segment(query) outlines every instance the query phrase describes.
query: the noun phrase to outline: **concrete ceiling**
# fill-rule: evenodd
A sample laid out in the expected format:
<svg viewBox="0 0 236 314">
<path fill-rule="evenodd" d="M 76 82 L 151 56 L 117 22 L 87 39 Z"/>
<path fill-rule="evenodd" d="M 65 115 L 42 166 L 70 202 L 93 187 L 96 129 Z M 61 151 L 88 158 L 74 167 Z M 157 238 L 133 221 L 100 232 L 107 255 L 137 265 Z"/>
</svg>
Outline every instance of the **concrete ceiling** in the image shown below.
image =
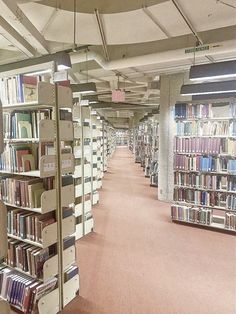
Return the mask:
<svg viewBox="0 0 236 314">
<path fill-rule="evenodd" d="M 183 71 L 187 71 L 194 62 L 204 63 L 236 58 L 236 5 L 235 0 L 141 0 L 122 0 L 118 1 L 108 0 L 65 0 L 45 0 L 41 1 L 15 0 L 0 0 L 0 64 L 7 63 L 23 59 L 46 54 L 61 50 L 74 48 L 74 37 L 77 47 L 86 46 L 93 52 L 99 55 L 107 61 L 122 60 L 129 60 L 136 57 L 158 53 L 166 53 L 166 58 L 157 57 L 153 63 L 148 56 L 142 64 L 134 63 L 126 66 L 107 69 L 93 60 L 86 62 L 86 58 L 81 62 L 73 64 L 73 79 L 78 82 L 94 81 L 96 83 L 100 102 L 111 103 L 111 90 L 117 87 L 117 75 L 120 75 L 120 87 L 125 89 L 127 103 L 135 105 L 158 106 L 159 100 L 159 90 L 150 90 L 148 83 L 154 80 L 158 80 L 160 74 Z M 197 42 L 203 44 L 218 43 L 219 51 L 213 54 L 214 46 L 203 55 L 197 57 L 192 54 L 186 54 L 184 58 L 167 58 L 168 52 L 172 51 L 174 56 L 178 54 L 177 50 L 195 46 Z M 117 104 L 117 109 L 102 109 L 111 120 L 115 120 L 128 124 L 132 118 L 133 112 L 145 110 L 141 107 L 131 110 L 125 109 L 125 116 Z M 235 44 L 226 46 L 224 42 L 230 40 Z M 74 34 L 74 17 L 76 17 L 76 31 Z"/>
</svg>

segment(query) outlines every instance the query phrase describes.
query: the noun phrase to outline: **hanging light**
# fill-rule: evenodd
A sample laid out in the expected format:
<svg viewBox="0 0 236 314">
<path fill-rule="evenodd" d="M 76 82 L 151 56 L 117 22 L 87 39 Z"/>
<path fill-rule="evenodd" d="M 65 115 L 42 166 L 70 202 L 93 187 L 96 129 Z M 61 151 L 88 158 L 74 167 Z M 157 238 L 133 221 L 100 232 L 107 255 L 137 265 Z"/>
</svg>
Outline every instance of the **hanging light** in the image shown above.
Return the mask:
<svg viewBox="0 0 236 314">
<path fill-rule="evenodd" d="M 189 79 L 192 81 L 212 80 L 217 79 L 223 79 L 236 77 L 236 60 L 231 60 L 233 61 L 220 62 L 208 64 L 198 65 L 191 66 L 190 71 Z"/>
<path fill-rule="evenodd" d="M 201 95 L 220 94 L 228 94 L 235 93 L 236 91 L 236 80 L 232 81 L 214 82 L 199 84 L 192 84 L 182 85 L 181 90 L 180 92 L 182 96 Z"/>
<path fill-rule="evenodd" d="M 55 60 L 57 64 L 58 69 L 59 71 L 64 70 L 71 68 L 72 68 L 72 66 L 70 56 L 68 53 L 63 52 L 59 52 L 55 54 Z"/>
<path fill-rule="evenodd" d="M 71 86 L 73 94 L 73 97 L 78 97 L 80 93 L 81 94 L 91 94 L 96 93 L 96 84 L 93 82 L 87 82 L 89 83 L 72 84 Z"/>
</svg>

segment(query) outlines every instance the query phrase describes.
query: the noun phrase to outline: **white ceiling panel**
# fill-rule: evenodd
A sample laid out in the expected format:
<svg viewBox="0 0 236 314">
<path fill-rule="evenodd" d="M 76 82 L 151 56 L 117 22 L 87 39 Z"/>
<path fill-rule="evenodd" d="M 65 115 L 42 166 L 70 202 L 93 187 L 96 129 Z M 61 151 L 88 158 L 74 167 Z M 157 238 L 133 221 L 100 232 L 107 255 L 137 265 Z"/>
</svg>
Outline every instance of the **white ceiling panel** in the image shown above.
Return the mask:
<svg viewBox="0 0 236 314">
<path fill-rule="evenodd" d="M 149 9 L 153 14 L 160 24 L 165 27 L 165 28 L 171 36 L 172 37 L 190 33 L 190 31 L 183 19 L 174 6 L 171 1 L 169 1 L 150 7 Z"/>
<path fill-rule="evenodd" d="M 33 3 L 24 3 L 26 4 L 19 5 L 22 10 L 34 25 L 40 32 L 44 27 L 47 22 L 54 11 L 55 9 L 51 7 L 47 6 L 45 6 Z"/>
<path fill-rule="evenodd" d="M 129 12 L 103 15 L 104 27 L 107 43 L 112 44 L 132 43 L 145 42 L 156 40 L 165 39 L 166 37 L 162 32 L 144 12 L 140 9 Z"/>
<path fill-rule="evenodd" d="M 236 25 L 236 9 L 223 4 L 219 3 L 215 0 L 199 0 L 195 1 L 183 0 L 178 0 L 185 13 L 192 23 L 198 32 L 219 28 L 234 25 Z M 236 6 L 236 1 L 228 0 L 223 1 L 225 2 Z"/>
<path fill-rule="evenodd" d="M 12 50 L 17 51 L 17 48 L 15 47 L 6 39 L 0 34 L 0 49 Z"/>
</svg>

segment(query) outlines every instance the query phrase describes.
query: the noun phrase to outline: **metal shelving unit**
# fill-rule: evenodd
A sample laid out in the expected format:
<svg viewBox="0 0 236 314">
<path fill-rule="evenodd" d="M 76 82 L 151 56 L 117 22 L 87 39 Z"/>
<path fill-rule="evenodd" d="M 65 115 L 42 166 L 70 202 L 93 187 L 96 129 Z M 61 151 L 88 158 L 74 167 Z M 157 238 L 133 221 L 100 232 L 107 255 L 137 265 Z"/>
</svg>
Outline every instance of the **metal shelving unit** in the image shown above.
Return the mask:
<svg viewBox="0 0 236 314">
<path fill-rule="evenodd" d="M 37 144 L 39 145 L 45 142 L 52 142 L 56 153 L 52 155 L 42 154 L 39 158 L 39 167 L 35 170 L 24 172 L 18 172 L 9 167 L 3 168 L 0 172 L 3 176 L 12 175 L 21 177 L 24 176 L 35 178 L 44 178 L 55 177 L 54 188 L 44 191 L 41 196 L 41 204 L 40 208 L 32 208 L 6 202 L 6 207 L 19 209 L 26 212 L 36 213 L 40 215 L 51 213 L 55 213 L 55 222 L 43 228 L 41 243 L 8 233 L 8 238 L 15 239 L 23 243 L 29 244 L 36 248 L 47 248 L 52 246 L 56 246 L 56 253 L 44 262 L 43 267 L 42 278 L 36 278 L 42 282 L 47 282 L 49 278 L 57 277 L 57 285 L 52 291 L 44 295 L 38 300 L 37 309 L 39 314 L 52 313 L 58 313 L 69 302 L 74 298 L 79 289 L 79 279 L 78 274 L 66 282 L 64 281 L 64 273 L 68 267 L 75 263 L 75 246 L 73 245 L 64 250 L 64 242 L 65 238 L 74 234 L 75 230 L 75 219 L 73 214 L 63 219 L 63 207 L 71 206 L 74 202 L 74 186 L 71 184 L 64 186 L 62 182 L 64 175 L 71 175 L 74 171 L 74 157 L 72 153 L 62 153 L 62 143 L 69 145 L 73 140 L 74 133 L 72 121 L 68 121 L 60 120 L 60 110 L 65 108 L 72 109 L 72 93 L 69 87 L 60 86 L 51 79 L 51 84 L 48 80 L 37 83 L 37 100 L 32 102 L 12 104 L 11 103 L 3 104 L 3 110 L 7 112 L 14 110 L 30 110 L 51 108 L 53 115 L 53 120 L 41 120 L 39 127 L 39 137 L 26 139 L 18 138 L 5 139 L 5 146 L 21 143 L 33 146 Z M 19 69 L 12 70 L 11 64 L 7 72 L 1 72 L 0 77 L 6 77 L 22 73 L 30 73 L 34 71 L 34 66 L 21 68 L 19 63 Z M 57 70 L 57 64 L 54 62 L 40 64 L 36 66 L 37 70 L 51 69 L 52 77 Z M 33 278 L 29 273 L 11 266 L 7 264 L 7 267 L 11 268 L 16 272 L 23 273 Z M 5 313 L 5 303 L 0 302 L 1 313 Z M 7 245 L 7 238 L 0 245 Z M 4 212 L 5 218 L 8 216 Z M 16 310 L 21 310 L 18 306 Z M 1 222 L 6 220 L 1 219 Z"/>
</svg>

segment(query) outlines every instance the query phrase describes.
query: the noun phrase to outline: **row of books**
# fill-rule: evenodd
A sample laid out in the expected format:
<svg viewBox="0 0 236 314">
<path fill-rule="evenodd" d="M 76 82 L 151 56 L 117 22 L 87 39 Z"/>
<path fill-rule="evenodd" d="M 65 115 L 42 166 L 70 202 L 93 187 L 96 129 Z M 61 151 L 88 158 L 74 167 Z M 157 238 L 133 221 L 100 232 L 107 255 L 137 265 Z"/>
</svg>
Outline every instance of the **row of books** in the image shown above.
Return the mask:
<svg viewBox="0 0 236 314">
<path fill-rule="evenodd" d="M 42 278 L 43 272 L 43 266 L 46 261 L 55 254 L 55 249 L 46 248 L 44 249 L 38 248 L 32 245 L 13 239 L 8 239 L 8 247 L 7 264 L 12 267 L 15 267 L 24 272 L 30 275 L 35 278 Z"/>
<path fill-rule="evenodd" d="M 174 111 L 175 118 L 208 118 L 212 116 L 212 104 L 204 104 L 178 103 L 176 104 L 175 105 L 175 113 Z"/>
<path fill-rule="evenodd" d="M 19 240 L 8 238 L 8 252 L 7 256 L 6 261 L 9 266 L 14 267 L 30 275 L 35 278 L 41 279 L 43 276 L 43 266 L 45 262 L 50 258 L 55 255 L 57 251 L 55 245 L 43 249 Z M 70 247 L 75 245 L 75 236 L 69 236 L 63 239 L 63 249 L 65 250 Z"/>
<path fill-rule="evenodd" d="M 4 176 L 0 178 L 0 199 L 8 204 L 31 208 L 41 208 L 41 196 L 44 191 L 48 190 L 53 189 L 54 185 L 54 179 L 52 178 L 41 179 L 37 178 L 16 176 L 8 177 Z"/>
<path fill-rule="evenodd" d="M 178 171 L 185 170 L 183 171 L 187 171 L 218 172 L 223 172 L 228 173 L 233 175 L 236 174 L 236 159 L 229 158 L 225 157 L 201 156 L 192 156 L 180 155 L 176 154 L 175 156 L 174 154 L 174 169 Z"/>
<path fill-rule="evenodd" d="M 57 278 L 52 278 L 48 281 L 44 283 L 40 282 L 37 280 L 7 267 L 2 266 L 0 270 L 0 294 L 3 299 L 5 299 L 12 305 L 23 313 L 34 313 L 37 309 L 37 303 L 42 297 L 55 289 L 57 285 Z"/>
<path fill-rule="evenodd" d="M 17 209 L 9 209 L 7 213 L 7 230 L 9 235 L 17 236 L 22 239 L 27 239 L 38 243 L 42 243 L 42 233 L 44 228 L 49 225 L 56 222 L 56 220 L 53 213 L 45 214 L 44 215 L 28 212 L 30 211 L 24 211 Z"/>
<path fill-rule="evenodd" d="M 225 217 L 225 228 L 228 229 L 232 230 L 236 230 L 236 213 L 228 212 L 226 212 Z"/>
<path fill-rule="evenodd" d="M 5 105 L 19 103 L 36 101 L 37 99 L 37 85 L 40 78 L 41 77 L 21 75 L 21 74 L 12 77 L 0 79 L 0 98 L 4 106 Z"/>
<path fill-rule="evenodd" d="M 39 138 L 39 124 L 41 120 L 48 119 L 52 119 L 53 115 L 52 109 L 45 109 L 41 110 L 34 110 L 20 111 L 4 112 L 3 117 L 3 134 L 5 139 L 12 139 L 33 138 Z"/>
<path fill-rule="evenodd" d="M 215 175 L 213 174 L 205 174 L 187 173 L 175 172 L 174 175 L 174 184 L 180 186 L 204 189 L 219 190 L 233 192 L 231 191 L 236 191 L 236 177 L 234 176 Z"/>
<path fill-rule="evenodd" d="M 0 156 L 0 170 L 11 172 L 25 172 L 38 169 L 39 167 L 38 165 L 40 157 L 46 155 L 55 155 L 55 147 L 53 142 L 43 142 L 38 145 L 24 144 L 23 145 L 18 143 L 14 144 L 6 144 L 4 152 Z M 72 153 L 72 148 L 69 146 L 65 146 L 61 148 L 61 154 L 68 153 Z"/>
<path fill-rule="evenodd" d="M 171 215 L 172 219 L 177 220 L 189 222 L 198 223 L 207 225 L 211 225 L 213 216 L 212 214 L 212 210 L 207 208 L 191 207 L 186 206 L 172 205 L 171 208 Z"/>
<path fill-rule="evenodd" d="M 196 119 L 213 118 L 215 113 L 215 109 L 214 105 L 210 104 L 201 104 L 181 103 L 177 103 L 175 106 L 175 110 L 174 114 L 176 119 Z M 225 107 L 224 112 L 227 116 L 228 117 L 232 117 L 232 118 L 236 117 L 236 105 L 235 101 L 230 103 L 225 103 L 224 106 Z"/>
<path fill-rule="evenodd" d="M 226 208 L 226 206 L 227 194 L 222 192 L 223 193 L 219 193 L 214 191 L 202 191 L 185 188 L 179 188 L 175 187 L 174 189 L 174 193 L 173 197 L 174 201 L 180 202 L 193 203 L 197 205 L 202 205 L 214 207 L 215 206 Z"/>
<path fill-rule="evenodd" d="M 13 145 L 6 145 L 4 152 L 1 154 L 0 159 L 0 170 L 15 172 L 23 172 L 27 171 L 34 170 L 37 168 L 38 160 L 38 147 L 34 145 L 33 146 L 27 145 L 21 145 L 15 144 Z"/>
<path fill-rule="evenodd" d="M 187 138 L 183 138 L 175 137 L 174 144 L 174 152 L 181 153 L 186 153 L 186 154 L 190 153 L 213 154 L 223 154 L 236 155 L 236 140 L 235 140 L 228 138 L 221 138 L 203 137 Z"/>
<path fill-rule="evenodd" d="M 213 216 L 212 209 L 205 208 L 193 207 L 177 205 L 172 205 L 171 208 L 171 215 L 172 219 L 187 222 L 200 223 L 198 224 L 210 225 L 212 224 Z M 230 230 L 236 230 L 236 213 L 229 212 L 225 212 L 225 223 L 221 226 L 223 227 Z"/>
<path fill-rule="evenodd" d="M 201 205 L 215 207 L 220 207 L 223 209 L 231 211 L 235 211 L 236 209 L 236 195 L 229 194 L 224 192 L 208 191 L 203 191 L 194 189 L 178 187 L 174 187 L 174 201 L 180 202 L 193 203 L 196 205 Z"/>
<path fill-rule="evenodd" d="M 177 136 L 230 136 L 236 136 L 236 122 L 235 120 L 231 121 L 227 120 L 219 121 L 204 121 L 198 120 L 196 121 L 177 121 Z"/>
</svg>

